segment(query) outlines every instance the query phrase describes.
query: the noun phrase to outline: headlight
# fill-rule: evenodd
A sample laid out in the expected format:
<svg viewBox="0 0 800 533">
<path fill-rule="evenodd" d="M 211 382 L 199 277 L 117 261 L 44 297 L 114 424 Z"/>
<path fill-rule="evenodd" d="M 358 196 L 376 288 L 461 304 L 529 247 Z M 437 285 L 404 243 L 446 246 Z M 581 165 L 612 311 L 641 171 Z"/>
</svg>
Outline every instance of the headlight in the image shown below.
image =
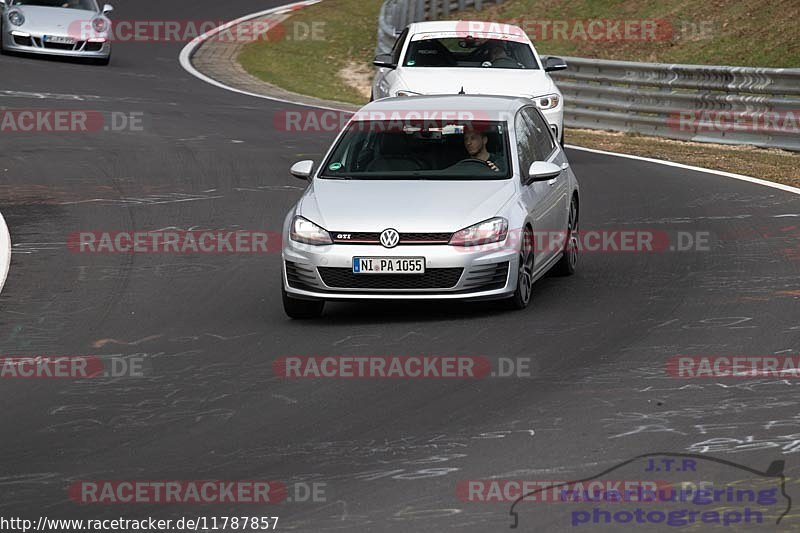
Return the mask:
<svg viewBox="0 0 800 533">
<path fill-rule="evenodd" d="M 543 96 L 535 97 L 533 98 L 540 110 L 547 110 L 556 108 L 559 104 L 561 99 L 560 95 L 556 94 L 551 94 Z"/>
<path fill-rule="evenodd" d="M 8 15 L 8 19 L 10 23 L 16 26 L 20 26 L 24 24 L 25 18 L 21 11 L 10 11 Z"/>
<path fill-rule="evenodd" d="M 92 20 L 92 26 L 93 30 L 97 33 L 101 33 L 105 32 L 108 28 L 108 23 L 106 19 L 101 17 L 97 17 Z"/>
<path fill-rule="evenodd" d="M 291 240 L 307 244 L 316 245 L 320 245 L 333 244 L 329 233 L 319 226 L 308 220 L 297 215 L 293 220 L 290 235 Z"/>
<path fill-rule="evenodd" d="M 413 96 L 418 96 L 422 94 L 416 92 L 405 90 L 398 90 L 395 95 L 399 97 L 401 97 L 406 96 L 404 97 Z"/>
<path fill-rule="evenodd" d="M 458 231 L 452 237 L 449 244 L 453 246 L 472 246 L 495 243 L 505 240 L 508 233 L 508 221 L 501 217 L 497 217 Z"/>
</svg>

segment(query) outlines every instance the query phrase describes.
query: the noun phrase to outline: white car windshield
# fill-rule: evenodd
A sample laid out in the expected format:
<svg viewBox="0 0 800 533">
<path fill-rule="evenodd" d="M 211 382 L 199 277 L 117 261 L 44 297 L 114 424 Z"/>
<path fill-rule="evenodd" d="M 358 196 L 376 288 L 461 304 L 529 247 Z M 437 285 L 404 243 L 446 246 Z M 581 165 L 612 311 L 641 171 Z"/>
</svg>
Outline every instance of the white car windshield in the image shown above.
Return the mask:
<svg viewBox="0 0 800 533">
<path fill-rule="evenodd" d="M 504 122 L 478 121 L 417 121 L 413 120 L 381 121 L 374 120 L 351 122 L 324 166 L 321 177 L 335 179 L 473 179 L 480 180 L 509 178 L 509 155 L 507 127 Z"/>
<path fill-rule="evenodd" d="M 38 6 L 60 8 L 75 9 L 84 10 L 97 11 L 97 3 L 93 0 L 15 0 L 11 5 L 20 6 Z"/>
<path fill-rule="evenodd" d="M 461 37 L 452 36 L 420 39 L 413 39 L 409 46 L 403 63 L 403 67 L 477 68 L 526 69 L 540 69 L 529 43 L 504 39 L 474 38 L 469 36 Z"/>
</svg>

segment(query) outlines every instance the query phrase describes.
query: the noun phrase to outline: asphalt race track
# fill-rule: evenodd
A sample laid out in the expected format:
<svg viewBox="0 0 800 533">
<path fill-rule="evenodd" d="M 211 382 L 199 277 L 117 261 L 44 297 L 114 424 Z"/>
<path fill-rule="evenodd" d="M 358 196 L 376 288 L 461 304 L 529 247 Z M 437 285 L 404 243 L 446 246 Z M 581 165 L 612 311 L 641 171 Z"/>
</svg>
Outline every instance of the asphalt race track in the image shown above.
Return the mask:
<svg viewBox="0 0 800 533">
<path fill-rule="evenodd" d="M 306 322 L 287 320 L 280 305 L 280 255 L 104 255 L 71 253 L 65 245 L 70 232 L 183 228 L 280 230 L 285 213 L 302 193 L 302 183 L 287 175 L 292 162 L 306 158 L 319 159 L 331 140 L 331 134 L 289 134 L 273 128 L 273 114 L 291 106 L 232 93 L 203 83 L 183 70 L 176 59 L 184 43 L 117 43 L 109 68 L 64 61 L 3 56 L 0 60 L 0 106 L 144 113 L 144 131 L 73 134 L 1 134 L 0 205 L 14 243 L 11 270 L 0 300 L 0 355 L 126 355 L 147 361 L 147 377 L 91 380 L 0 380 L 1 419 L 0 516 L 75 518 L 158 517 L 229 515 L 280 516 L 280 529 L 300 531 L 502 531 L 510 527 L 509 505 L 463 502 L 455 495 L 458 481 L 486 479 L 581 479 L 642 453 L 703 453 L 763 470 L 774 460 L 783 460 L 790 481 L 800 472 L 800 399 L 797 380 L 676 380 L 664 374 L 665 360 L 679 354 L 753 355 L 796 354 L 800 351 L 800 250 L 797 243 L 800 195 L 715 175 L 573 150 L 568 155 L 582 186 L 582 229 L 641 229 L 711 233 L 711 251 L 582 254 L 577 276 L 539 281 L 529 310 L 511 313 L 495 303 L 457 304 L 403 303 L 329 304 L 322 320 Z M 326 483 L 327 502 L 250 506 L 79 505 L 68 499 L 67 488 L 74 480 L 267 479 Z M 272 362 L 283 355 L 464 355 L 532 359 L 532 378 L 469 380 L 282 380 L 273 375 Z M 118 19 L 231 19 L 281 2 L 136 0 L 115 5 Z M 520 529 L 530 531 L 571 530 L 560 509 L 537 512 L 534 504 L 520 507 Z M 798 515 L 788 515 L 781 528 L 800 528 Z"/>
</svg>

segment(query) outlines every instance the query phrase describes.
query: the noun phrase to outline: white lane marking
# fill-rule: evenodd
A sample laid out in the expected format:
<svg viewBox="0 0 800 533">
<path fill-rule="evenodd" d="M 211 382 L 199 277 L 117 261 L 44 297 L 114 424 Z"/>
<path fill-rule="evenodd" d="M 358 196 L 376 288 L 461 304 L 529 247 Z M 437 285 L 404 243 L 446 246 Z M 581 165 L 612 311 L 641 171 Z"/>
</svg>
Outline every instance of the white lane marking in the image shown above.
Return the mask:
<svg viewBox="0 0 800 533">
<path fill-rule="evenodd" d="M 5 90 L 0 91 L 0 96 L 9 97 L 36 99 L 72 100 L 77 101 L 96 100 L 100 100 L 101 96 L 85 95 L 62 94 L 54 93 L 28 92 Z"/>
<path fill-rule="evenodd" d="M 306 107 L 336 111 L 345 111 L 344 109 L 314 105 L 298 101 L 259 94 L 231 87 L 199 72 L 191 63 L 191 58 L 196 49 L 204 42 L 218 33 L 247 20 L 264 16 L 285 14 L 297 9 L 318 3 L 323 0 L 305 0 L 298 2 L 247 15 L 224 24 L 199 36 L 186 45 L 180 53 L 179 60 L 182 67 L 192 75 L 214 86 L 240 94 L 273 101 Z"/>
<path fill-rule="evenodd" d="M 2 214 L 0 212 L 0 292 L 1 292 L 8 275 L 10 269 L 11 253 L 11 241 L 8 229 Z"/>
<path fill-rule="evenodd" d="M 796 194 L 800 194 L 800 188 L 764 180 L 744 175 L 710 169 L 663 160 L 607 151 L 587 148 L 571 145 L 566 145 L 567 148 L 605 155 L 620 157 L 663 165 L 726 177 L 749 182 L 777 189 Z"/>
<path fill-rule="evenodd" d="M 201 73 L 191 63 L 191 56 L 199 45 L 206 40 L 236 24 L 258 17 L 275 14 L 284 14 L 297 9 L 318 3 L 323 0 L 306 0 L 247 15 L 227 23 L 199 36 L 185 46 L 180 53 L 179 60 L 182 67 L 192 75 L 214 86 L 237 93 L 264 99 L 306 107 L 336 111 L 347 111 L 340 108 L 312 105 L 307 103 L 253 93 L 228 86 Z M 778 189 L 795 194 L 800 194 L 800 189 L 790 186 L 759 179 L 749 176 L 682 164 L 663 160 L 570 145 L 566 145 L 567 148 L 605 155 L 625 158 L 670 166 L 678 168 L 727 177 Z"/>
</svg>

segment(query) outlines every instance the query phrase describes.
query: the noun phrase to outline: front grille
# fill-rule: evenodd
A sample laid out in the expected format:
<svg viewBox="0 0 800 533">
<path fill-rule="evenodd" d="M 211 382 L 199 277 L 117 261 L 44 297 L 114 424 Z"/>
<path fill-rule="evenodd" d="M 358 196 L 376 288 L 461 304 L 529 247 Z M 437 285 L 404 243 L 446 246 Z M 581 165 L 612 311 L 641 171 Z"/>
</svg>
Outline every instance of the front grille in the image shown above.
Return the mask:
<svg viewBox="0 0 800 533">
<path fill-rule="evenodd" d="M 463 272 L 463 268 L 440 268 L 427 270 L 425 274 L 354 274 L 350 268 L 319 267 L 318 271 L 323 281 L 327 286 L 335 288 L 360 289 L 410 290 L 417 289 L 448 289 L 456 286 Z"/>
<path fill-rule="evenodd" d="M 317 279 L 313 269 L 313 267 L 297 264 L 286 260 L 285 265 L 288 283 L 290 287 L 302 290 L 312 290 L 318 287 Z"/>
<path fill-rule="evenodd" d="M 490 264 L 471 268 L 466 275 L 464 283 L 464 290 L 481 291 L 493 290 L 503 288 L 506 284 L 508 276 L 509 266 L 509 262 Z"/>
<path fill-rule="evenodd" d="M 74 50 L 75 46 L 74 44 L 54 43 L 45 41 L 43 46 L 47 49 L 62 50 L 66 50 L 70 51 Z"/>
<path fill-rule="evenodd" d="M 351 244 L 380 245 L 380 232 L 358 232 L 354 233 L 340 232 L 330 232 L 331 238 L 335 244 Z M 398 245 L 423 244 L 427 245 L 432 244 L 448 244 L 452 235 L 451 233 L 401 233 Z M 343 236 L 348 234 L 349 238 L 343 238 Z"/>
<path fill-rule="evenodd" d="M 103 43 L 99 42 L 87 42 L 84 47 L 84 51 L 89 52 L 98 52 L 102 49 Z"/>
<path fill-rule="evenodd" d="M 16 45 L 23 46 L 33 46 L 33 41 L 31 37 L 26 37 L 22 36 L 14 35 L 14 42 Z"/>
</svg>

